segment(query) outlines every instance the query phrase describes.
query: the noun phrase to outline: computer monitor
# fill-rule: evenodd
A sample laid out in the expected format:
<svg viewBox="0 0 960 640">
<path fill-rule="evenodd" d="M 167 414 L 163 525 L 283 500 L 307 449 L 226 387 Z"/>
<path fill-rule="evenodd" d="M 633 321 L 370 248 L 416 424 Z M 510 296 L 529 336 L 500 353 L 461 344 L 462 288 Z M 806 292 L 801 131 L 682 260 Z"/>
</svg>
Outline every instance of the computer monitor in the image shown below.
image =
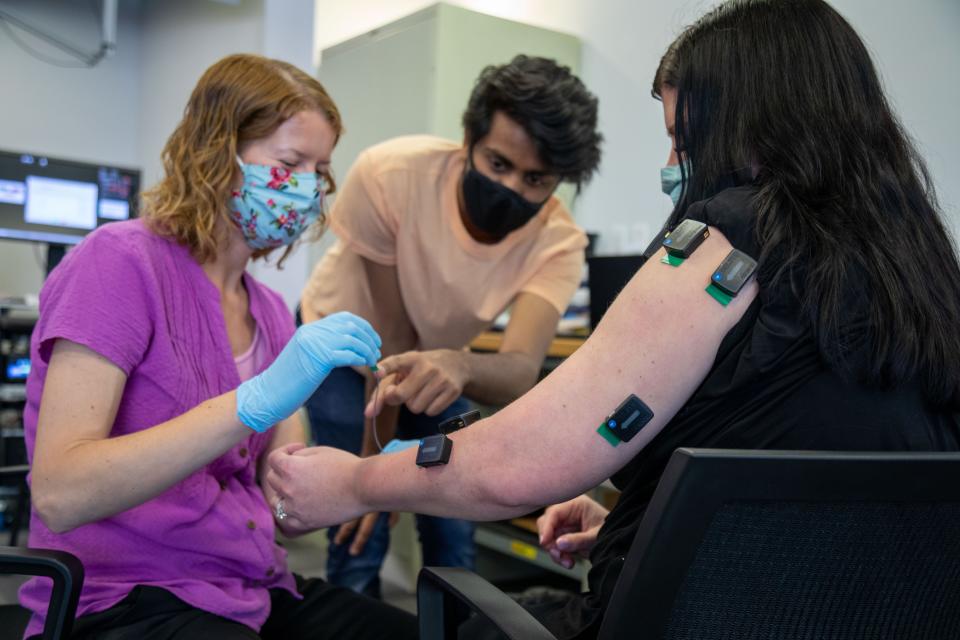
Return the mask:
<svg viewBox="0 0 960 640">
<path fill-rule="evenodd" d="M 624 256 L 591 256 L 587 258 L 588 270 L 588 284 L 590 292 L 590 328 L 595 329 L 609 306 L 647 259 L 644 255 L 626 255 Z"/>
<path fill-rule="evenodd" d="M 18 152 L 0 151 L 0 238 L 44 242 L 54 245 L 78 244 L 86 234 L 102 224 L 136 217 L 136 206 L 140 185 L 140 174 L 138 170 L 58 159 L 47 156 Z"/>
</svg>

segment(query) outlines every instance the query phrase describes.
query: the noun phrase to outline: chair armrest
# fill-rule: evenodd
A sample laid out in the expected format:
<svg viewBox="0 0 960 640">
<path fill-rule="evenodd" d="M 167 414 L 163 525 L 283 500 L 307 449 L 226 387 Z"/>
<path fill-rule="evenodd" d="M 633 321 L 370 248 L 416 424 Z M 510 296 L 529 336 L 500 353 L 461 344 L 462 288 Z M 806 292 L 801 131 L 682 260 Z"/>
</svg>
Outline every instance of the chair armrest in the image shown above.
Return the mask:
<svg viewBox="0 0 960 640">
<path fill-rule="evenodd" d="M 7 476 L 26 476 L 30 469 L 29 465 L 12 465 L 10 466 L 0 466 L 0 477 Z"/>
<path fill-rule="evenodd" d="M 42 637 L 46 640 L 68 637 L 74 620 L 84 576 L 84 570 L 81 562 L 73 555 L 65 551 L 42 549 L 30 549 L 15 547 L 0 547 L 0 574 L 26 575 L 52 578 L 53 586 Z"/>
<path fill-rule="evenodd" d="M 456 638 L 458 626 L 468 618 L 469 609 L 490 620 L 507 638 L 518 640 L 557 640 L 546 628 L 515 601 L 481 577 L 467 570 L 460 568 L 425 567 L 419 573 L 417 589 L 419 626 L 421 640 L 440 640 L 444 638 Z"/>
</svg>

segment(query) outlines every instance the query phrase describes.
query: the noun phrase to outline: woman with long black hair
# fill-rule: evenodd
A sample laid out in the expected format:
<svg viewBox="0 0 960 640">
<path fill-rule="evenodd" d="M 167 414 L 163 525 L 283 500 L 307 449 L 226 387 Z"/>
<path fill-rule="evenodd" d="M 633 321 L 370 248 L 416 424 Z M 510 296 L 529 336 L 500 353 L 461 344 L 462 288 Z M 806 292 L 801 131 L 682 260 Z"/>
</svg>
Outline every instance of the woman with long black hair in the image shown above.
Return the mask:
<svg viewBox="0 0 960 640">
<path fill-rule="evenodd" d="M 668 49 L 655 76 L 654 93 L 663 100 L 666 127 L 674 144 L 670 162 L 681 167 L 680 195 L 666 231 L 689 219 L 709 225 L 711 236 L 678 267 L 663 263 L 660 248 L 628 284 L 585 345 L 533 390 L 491 418 L 453 435 L 454 452 L 449 465 L 418 469 L 411 451 L 361 460 L 336 450 L 288 447 L 272 453 L 267 481 L 284 500 L 291 519 L 315 526 L 339 522 L 373 510 L 407 510 L 479 520 L 509 518 L 555 502 L 540 520 L 540 540 L 558 562 L 569 563 L 573 553 L 590 552 L 589 592 L 530 609 L 551 631 L 563 638 L 594 637 L 628 548 L 669 456 L 678 447 L 861 451 L 960 451 L 960 267 L 941 220 L 932 186 L 923 165 L 889 106 L 866 48 L 849 24 L 822 0 L 735 0 L 722 4 L 684 31 Z M 758 260 L 756 275 L 725 306 L 705 291 L 715 269 L 734 248 Z M 613 448 L 595 426 L 631 393 L 652 410 L 653 416 L 633 438 Z M 611 513 L 577 495 L 611 476 L 623 494 Z"/>
</svg>

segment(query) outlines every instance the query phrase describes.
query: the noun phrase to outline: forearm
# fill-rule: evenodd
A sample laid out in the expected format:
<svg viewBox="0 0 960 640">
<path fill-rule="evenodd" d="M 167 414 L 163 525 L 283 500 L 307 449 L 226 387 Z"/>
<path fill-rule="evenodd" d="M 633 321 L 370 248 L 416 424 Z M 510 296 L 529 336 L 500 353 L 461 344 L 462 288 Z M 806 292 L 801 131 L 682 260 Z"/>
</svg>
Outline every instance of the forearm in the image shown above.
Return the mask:
<svg viewBox="0 0 960 640">
<path fill-rule="evenodd" d="M 455 517 L 479 521 L 501 520 L 526 514 L 543 505 L 521 503 L 511 500 L 509 492 L 501 493 L 495 488 L 500 484 L 483 472 L 483 459 L 465 460 L 466 448 L 462 439 L 454 435 L 455 443 L 453 457 L 450 464 L 429 468 L 422 468 L 415 465 L 416 449 L 359 460 L 353 485 L 357 510 L 353 517 L 372 511 L 410 511 L 443 517 Z"/>
<path fill-rule="evenodd" d="M 47 526 L 60 532 L 114 515 L 150 500 L 222 454 L 253 433 L 237 419 L 236 393 L 229 392 L 201 404 L 181 416 L 136 433 L 113 438 L 77 441 L 48 465 L 44 459 L 35 460 L 32 482 L 34 504 Z"/>
<path fill-rule="evenodd" d="M 468 381 L 464 388 L 465 395 L 483 404 L 498 405 L 505 405 L 520 397 L 536 384 L 542 362 L 536 361 L 531 355 L 520 352 L 478 353 L 462 351 L 460 355 L 468 372 Z"/>
</svg>

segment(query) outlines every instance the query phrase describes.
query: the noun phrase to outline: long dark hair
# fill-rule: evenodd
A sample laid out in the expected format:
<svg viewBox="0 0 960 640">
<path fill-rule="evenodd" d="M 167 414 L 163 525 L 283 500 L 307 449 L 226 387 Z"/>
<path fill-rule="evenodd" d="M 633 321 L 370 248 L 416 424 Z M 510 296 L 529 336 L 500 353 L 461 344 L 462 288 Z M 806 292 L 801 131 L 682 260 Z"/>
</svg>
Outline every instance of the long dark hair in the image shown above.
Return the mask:
<svg viewBox="0 0 960 640">
<path fill-rule="evenodd" d="M 905 381 L 919 381 L 930 402 L 960 406 L 960 266 L 940 216 L 932 182 L 925 166 L 888 103 L 866 47 L 846 20 L 822 0 L 733 0 L 719 6 L 683 32 L 666 52 L 653 82 L 656 96 L 664 85 L 677 89 L 675 136 L 678 154 L 693 168 L 684 178 L 683 196 L 672 217 L 678 220 L 689 203 L 709 198 L 729 186 L 753 181 L 759 189 L 755 200 L 762 284 L 790 284 L 799 295 L 827 365 L 852 378 L 887 388 Z"/>
</svg>

